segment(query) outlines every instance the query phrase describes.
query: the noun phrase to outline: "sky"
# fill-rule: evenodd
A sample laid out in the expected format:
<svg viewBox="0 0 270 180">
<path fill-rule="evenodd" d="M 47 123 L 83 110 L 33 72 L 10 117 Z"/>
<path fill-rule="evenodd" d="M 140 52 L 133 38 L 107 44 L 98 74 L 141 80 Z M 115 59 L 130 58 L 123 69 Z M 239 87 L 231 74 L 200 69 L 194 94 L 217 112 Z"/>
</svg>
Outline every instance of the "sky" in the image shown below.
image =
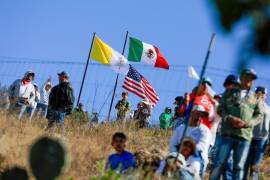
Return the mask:
<svg viewBox="0 0 270 180">
<path fill-rule="evenodd" d="M 48 0 L 44 1 L 38 0 L 0 0 L 0 76 L 4 85 L 9 85 L 17 78 L 21 77 L 26 70 L 33 69 L 36 73 L 36 82 L 41 86 L 48 76 L 53 76 L 54 84 L 58 83 L 56 73 L 65 70 L 70 73 L 73 86 L 77 97 L 84 69 L 84 65 L 87 59 L 93 32 L 118 51 L 122 51 L 126 31 L 128 30 L 130 35 L 148 43 L 156 45 L 168 61 L 171 66 L 169 71 L 154 68 L 146 65 L 136 64 L 135 66 L 152 84 L 160 96 L 160 101 L 154 111 L 152 122 L 158 122 L 158 116 L 166 106 L 173 106 L 174 97 L 190 91 L 197 82 L 188 79 L 186 67 L 192 64 L 199 73 L 202 65 L 212 32 L 217 32 L 217 38 L 208 65 L 207 74 L 213 81 L 215 90 L 220 93 L 223 89 L 222 84 L 225 77 L 229 72 L 237 72 L 237 59 L 241 44 L 248 31 L 245 25 L 240 24 L 235 27 L 233 34 L 227 35 L 218 26 L 217 16 L 212 7 L 207 1 L 190 0 L 186 1 L 173 0 L 169 1 L 151 0 L 138 0 L 134 1 L 126 0 L 118 0 L 110 1 L 100 0 L 96 1 L 90 0 Z M 82 96 L 82 101 L 89 112 L 100 111 L 103 119 L 106 117 L 116 74 L 109 68 L 90 61 Z M 269 62 L 258 58 L 248 66 L 255 68 L 261 78 L 257 84 L 269 86 L 268 71 Z M 122 89 L 121 85 L 124 77 L 120 76 L 119 84 L 117 89 L 116 100 L 119 100 Z M 139 99 L 133 95 L 129 95 L 134 110 Z M 124 53 L 127 55 L 128 47 Z M 116 114 L 113 109 L 113 117 Z"/>
</svg>

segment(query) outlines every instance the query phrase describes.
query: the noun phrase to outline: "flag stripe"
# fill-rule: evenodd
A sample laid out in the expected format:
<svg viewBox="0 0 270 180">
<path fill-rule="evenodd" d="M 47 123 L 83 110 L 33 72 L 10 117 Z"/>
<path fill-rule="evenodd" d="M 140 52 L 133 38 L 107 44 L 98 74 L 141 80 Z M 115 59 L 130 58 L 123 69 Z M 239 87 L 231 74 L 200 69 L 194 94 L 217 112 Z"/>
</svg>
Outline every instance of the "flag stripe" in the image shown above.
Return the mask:
<svg viewBox="0 0 270 180">
<path fill-rule="evenodd" d="M 126 86 L 124 83 L 123 88 L 124 88 L 129 91 L 133 93 L 142 98 L 143 98 L 147 97 L 141 93 L 139 93 L 135 90 L 129 86 Z"/>
<path fill-rule="evenodd" d="M 142 98 L 146 98 L 150 102 L 152 107 L 154 107 L 157 103 L 159 99 L 155 91 L 148 81 L 140 74 L 135 70 L 137 69 L 133 68 L 130 64 L 130 68 L 129 71 L 124 80 L 123 84 L 123 88 L 133 93 Z"/>
<path fill-rule="evenodd" d="M 156 93 L 152 87 L 150 85 L 146 79 L 142 78 L 142 82 L 143 81 L 145 82 L 143 83 L 142 84 L 149 94 L 151 94 L 151 96 L 153 96 L 156 100 L 157 102 L 159 100 L 157 96 L 156 95 L 155 97 Z"/>
<path fill-rule="evenodd" d="M 149 99 L 152 99 L 150 100 L 156 103 L 157 101 L 157 99 L 156 99 L 154 94 L 149 93 L 147 89 L 144 88 L 145 93 L 148 98 L 149 96 Z"/>
<path fill-rule="evenodd" d="M 125 81 L 124 84 L 128 86 L 133 88 L 142 94 L 144 94 L 144 89 L 141 87 L 136 85 L 131 82 L 129 82 Z"/>
<path fill-rule="evenodd" d="M 143 83 L 142 85 L 143 85 L 145 90 L 148 95 L 153 97 L 157 102 L 158 100 L 157 96 L 156 98 L 155 96 L 156 92 L 154 92 L 152 88 L 147 87 L 145 86 L 149 86 Z"/>
<path fill-rule="evenodd" d="M 135 84 L 137 86 L 142 88 L 142 84 L 137 82 L 138 81 L 135 81 L 132 79 L 128 77 L 125 77 L 125 79 L 126 81 L 132 83 L 130 84 Z"/>
<path fill-rule="evenodd" d="M 133 38 L 130 37 L 129 40 L 129 48 L 128 59 L 129 61 L 140 62 L 141 60 L 142 55 L 143 51 L 143 44 L 140 40 Z"/>
</svg>

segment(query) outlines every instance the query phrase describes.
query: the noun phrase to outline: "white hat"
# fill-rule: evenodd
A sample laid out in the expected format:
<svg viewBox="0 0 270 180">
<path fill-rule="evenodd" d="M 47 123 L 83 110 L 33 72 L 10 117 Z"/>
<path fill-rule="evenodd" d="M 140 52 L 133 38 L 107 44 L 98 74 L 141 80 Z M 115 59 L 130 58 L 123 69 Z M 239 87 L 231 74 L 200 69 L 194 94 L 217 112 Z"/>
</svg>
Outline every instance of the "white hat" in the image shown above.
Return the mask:
<svg viewBox="0 0 270 180">
<path fill-rule="evenodd" d="M 30 74 L 32 74 L 34 78 L 35 74 L 32 70 L 28 70 L 24 75 L 24 77 L 25 77 Z"/>
<path fill-rule="evenodd" d="M 141 102 L 147 105 L 151 105 L 151 102 L 146 98 L 141 101 Z"/>
<path fill-rule="evenodd" d="M 207 117 L 209 114 L 202 105 L 194 105 L 192 109 L 192 112 L 197 111 L 203 112 Z"/>
</svg>

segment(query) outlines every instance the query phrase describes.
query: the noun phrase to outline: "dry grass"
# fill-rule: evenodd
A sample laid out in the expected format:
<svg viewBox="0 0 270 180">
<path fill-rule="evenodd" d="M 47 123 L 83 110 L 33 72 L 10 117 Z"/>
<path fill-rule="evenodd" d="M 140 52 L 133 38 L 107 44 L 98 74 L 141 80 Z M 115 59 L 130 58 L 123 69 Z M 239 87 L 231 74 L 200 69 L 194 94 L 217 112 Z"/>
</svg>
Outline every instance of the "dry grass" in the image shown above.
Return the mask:
<svg viewBox="0 0 270 180">
<path fill-rule="evenodd" d="M 129 142 L 128 150 L 134 152 L 139 149 L 159 149 L 165 152 L 168 150 L 169 140 L 172 133 L 168 131 L 152 130 L 135 130 L 132 125 L 110 124 L 101 125 L 97 127 L 87 128 L 76 123 L 72 122 L 72 120 L 67 120 L 66 127 L 66 140 L 64 143 L 68 152 L 69 162 L 65 170 L 59 179 L 68 179 L 72 178 L 76 180 L 87 179 L 100 173 L 102 169 L 102 164 L 105 162 L 106 158 L 113 150 L 110 144 L 112 134 L 118 131 L 125 132 L 129 138 L 128 142 Z M 28 162 L 28 152 L 31 145 L 35 140 L 42 136 L 48 135 L 45 131 L 46 124 L 46 120 L 35 120 L 31 125 L 28 121 L 20 122 L 8 114 L 0 113 L 0 170 L 15 165 L 19 165 L 25 167 L 31 173 Z M 270 158 L 266 158 L 263 162 L 261 168 L 263 175 L 263 179 L 269 179 L 270 175 Z"/>
<path fill-rule="evenodd" d="M 118 131 L 125 132 L 129 138 L 128 143 L 128 150 L 133 152 L 139 149 L 149 149 L 158 148 L 162 150 L 167 151 L 170 136 L 170 132 L 153 130 L 136 130 L 130 125 L 126 125 L 112 124 L 108 125 L 104 124 L 94 128 L 86 128 L 77 124 L 67 121 L 66 127 L 66 139 L 65 143 L 69 156 L 69 164 L 60 179 L 67 179 L 71 177 L 75 179 L 89 179 L 89 177 L 99 174 L 101 170 L 101 165 L 109 154 L 113 152 L 110 143 L 112 134 Z M 28 161 L 28 152 L 31 145 L 36 139 L 42 136 L 47 135 L 44 129 L 46 125 L 46 120 L 35 120 L 31 125 L 29 122 L 25 121 L 21 123 L 17 120 L 6 114 L 1 113 L 0 116 L 0 167 L 1 169 L 15 165 L 20 165 L 27 168 L 30 173 Z"/>
</svg>

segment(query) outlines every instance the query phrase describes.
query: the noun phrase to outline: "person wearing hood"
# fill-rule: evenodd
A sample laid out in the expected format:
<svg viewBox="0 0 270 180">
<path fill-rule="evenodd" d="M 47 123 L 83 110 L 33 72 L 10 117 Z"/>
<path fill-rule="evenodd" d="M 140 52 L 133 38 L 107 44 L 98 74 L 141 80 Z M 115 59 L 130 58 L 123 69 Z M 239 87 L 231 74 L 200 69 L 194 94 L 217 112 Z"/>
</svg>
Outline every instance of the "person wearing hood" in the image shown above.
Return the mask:
<svg viewBox="0 0 270 180">
<path fill-rule="evenodd" d="M 9 108 L 11 112 L 19 112 L 19 116 L 18 117 L 20 121 L 22 117 L 28 106 L 29 107 L 32 100 L 35 99 L 35 88 L 32 82 L 34 80 L 35 74 L 33 71 L 29 70 L 30 71 L 27 71 L 22 79 L 18 79 L 13 82 L 10 86 L 8 90 L 9 97 L 10 103 L 10 108 Z"/>
<path fill-rule="evenodd" d="M 40 115 L 45 118 L 46 118 L 48 109 L 49 97 L 52 87 L 51 77 L 50 76 L 46 82 L 45 82 L 40 91 L 40 101 L 37 105 L 37 109 L 38 115 Z"/>
<path fill-rule="evenodd" d="M 74 103 L 75 99 L 73 93 L 73 89 L 69 81 L 69 76 L 67 72 L 63 71 L 64 72 L 58 73 L 59 83 L 59 84 L 53 87 L 49 96 L 48 113 L 47 112 L 48 125 L 47 129 L 51 129 L 51 134 L 54 134 L 54 130 L 55 128 L 54 124 L 60 125 L 62 137 L 64 136 L 64 124 L 65 116 L 70 114 L 73 108 Z"/>
</svg>

